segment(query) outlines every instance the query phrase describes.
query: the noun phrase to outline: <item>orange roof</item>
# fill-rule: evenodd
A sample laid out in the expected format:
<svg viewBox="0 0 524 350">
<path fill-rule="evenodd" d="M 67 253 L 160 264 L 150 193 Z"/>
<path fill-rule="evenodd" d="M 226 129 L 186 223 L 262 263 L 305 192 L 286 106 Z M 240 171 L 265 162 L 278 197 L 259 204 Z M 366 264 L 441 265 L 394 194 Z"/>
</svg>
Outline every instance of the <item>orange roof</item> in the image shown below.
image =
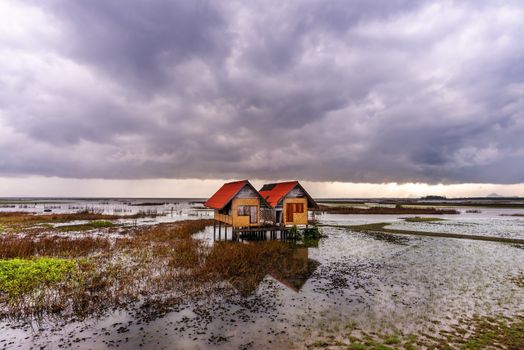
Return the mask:
<svg viewBox="0 0 524 350">
<path fill-rule="evenodd" d="M 291 191 L 298 183 L 298 181 L 290 181 L 288 182 L 284 182 L 264 185 L 259 192 L 262 197 L 273 207 L 277 206 L 279 201 Z"/>
<path fill-rule="evenodd" d="M 222 209 L 246 184 L 250 184 L 248 180 L 240 180 L 242 181 L 237 181 L 224 184 L 217 192 L 204 203 L 204 206 L 215 209 Z"/>
</svg>

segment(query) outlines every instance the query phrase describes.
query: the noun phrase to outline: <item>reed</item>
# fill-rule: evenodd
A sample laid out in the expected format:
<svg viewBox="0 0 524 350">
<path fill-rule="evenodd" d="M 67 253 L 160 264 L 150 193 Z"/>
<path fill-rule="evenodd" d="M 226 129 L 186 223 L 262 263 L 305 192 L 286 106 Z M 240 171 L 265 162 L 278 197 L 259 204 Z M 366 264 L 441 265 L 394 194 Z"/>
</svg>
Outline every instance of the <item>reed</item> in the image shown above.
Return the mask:
<svg viewBox="0 0 524 350">
<path fill-rule="evenodd" d="M 157 214 L 142 212 L 131 215 L 112 215 L 89 211 L 82 211 L 77 213 L 51 214 L 38 215 L 34 213 L 24 212 L 0 212 L 0 227 L 3 227 L 2 231 L 19 232 L 35 225 L 43 225 L 57 223 L 64 223 L 72 221 L 84 220 L 91 221 L 102 221 L 124 219 L 134 219 L 155 216 Z"/>
<path fill-rule="evenodd" d="M 193 239 L 192 235 L 210 224 L 209 220 L 190 220 L 169 224 L 163 224 L 150 227 L 131 228 L 122 233 L 124 237 L 112 240 L 106 238 L 86 236 L 82 237 L 38 234 L 6 234 L 0 244 L 0 259 L 25 259 L 29 261 L 35 258 L 46 257 L 75 259 L 77 268 L 57 285 L 37 282 L 39 294 L 24 292 L 14 297 L 0 299 L 0 317 L 25 318 L 37 318 L 52 314 L 64 318 L 73 317 L 84 317 L 91 314 L 102 313 L 109 309 L 142 300 L 146 301 L 160 294 L 182 293 L 188 295 L 199 289 L 200 284 L 191 277 L 201 268 L 207 251 L 200 240 Z"/>
<path fill-rule="evenodd" d="M 250 294 L 268 273 L 292 273 L 304 268 L 304 263 L 296 261 L 287 242 L 274 241 L 251 244 L 218 242 L 211 247 L 205 245 L 203 241 L 196 239 L 192 236 L 211 224 L 212 220 L 190 220 L 169 224 L 161 224 L 150 227 L 128 228 L 122 237 L 111 241 L 105 238 L 85 237 L 79 238 L 58 236 L 20 235 L 6 235 L 7 239 L 0 243 L 0 258 L 32 259 L 36 257 L 46 257 L 75 259 L 77 268 L 57 284 L 39 284 L 40 294 L 22 293 L 6 302 L 0 302 L 0 316 L 17 318 L 40 317 L 51 314 L 61 318 L 84 317 L 140 301 L 149 306 L 159 303 L 165 309 L 184 299 L 204 297 L 213 290 L 213 286 L 229 286 L 230 293 Z M 46 303 L 41 298 L 42 294 L 46 296 Z"/>
<path fill-rule="evenodd" d="M 0 259 L 22 258 L 26 259 L 29 258 L 49 256 L 52 257 L 76 257 L 87 256 L 99 251 L 105 251 L 109 250 L 111 246 L 108 240 L 104 238 L 94 237 L 65 237 L 56 235 L 40 237 L 13 235 L 8 234 L 3 236 L 0 245 Z"/>
</svg>

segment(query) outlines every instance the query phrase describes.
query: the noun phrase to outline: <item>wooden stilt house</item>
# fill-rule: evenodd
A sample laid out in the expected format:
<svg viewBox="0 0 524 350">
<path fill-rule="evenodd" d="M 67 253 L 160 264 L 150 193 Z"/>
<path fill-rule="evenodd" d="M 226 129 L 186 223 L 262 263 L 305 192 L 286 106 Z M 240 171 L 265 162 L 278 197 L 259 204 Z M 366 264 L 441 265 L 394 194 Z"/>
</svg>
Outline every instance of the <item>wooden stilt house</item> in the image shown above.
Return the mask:
<svg viewBox="0 0 524 350">
<path fill-rule="evenodd" d="M 205 206 L 214 210 L 214 219 L 219 222 L 234 227 L 256 227 L 260 226 L 261 220 L 260 216 L 261 208 L 267 208 L 268 204 L 255 189 L 248 180 L 243 180 L 224 184 L 215 194 L 204 203 Z"/>
<path fill-rule="evenodd" d="M 269 204 L 272 218 L 274 223 L 278 225 L 308 225 L 309 221 L 308 214 L 308 210 L 313 210 L 318 209 L 318 205 L 299 183 L 298 181 L 291 181 L 287 182 L 275 183 L 264 185 L 259 192 L 265 201 Z"/>
</svg>

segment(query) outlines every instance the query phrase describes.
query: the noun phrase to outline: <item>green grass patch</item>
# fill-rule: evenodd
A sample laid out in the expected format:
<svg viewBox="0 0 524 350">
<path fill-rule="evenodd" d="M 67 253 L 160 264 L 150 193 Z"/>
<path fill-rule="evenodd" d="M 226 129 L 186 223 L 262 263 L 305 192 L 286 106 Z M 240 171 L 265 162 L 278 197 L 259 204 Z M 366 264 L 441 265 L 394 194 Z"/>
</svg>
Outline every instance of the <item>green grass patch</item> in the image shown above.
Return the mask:
<svg viewBox="0 0 524 350">
<path fill-rule="evenodd" d="M 394 350 L 393 348 L 384 344 L 378 342 L 372 341 L 365 344 L 369 345 L 368 346 L 368 349 L 371 350 Z"/>
<path fill-rule="evenodd" d="M 405 218 L 403 219 L 407 222 L 434 222 L 445 221 L 445 219 L 432 217 L 418 217 L 418 216 L 416 217 Z"/>
<path fill-rule="evenodd" d="M 0 260 L 0 294 L 6 294 L 11 298 L 30 292 L 36 289 L 50 284 L 59 282 L 66 278 L 68 274 L 76 269 L 77 265 L 76 260 L 51 258 L 40 258 L 32 260 L 19 259 Z"/>
<path fill-rule="evenodd" d="M 514 349 L 524 349 L 524 315 L 516 315 L 509 317 L 498 315 L 496 316 L 475 316 L 469 319 L 462 319 L 460 323 L 452 326 L 450 330 L 440 332 L 440 336 L 434 336 L 427 333 L 403 335 L 376 334 L 370 335 L 365 333 L 359 336 L 349 336 L 349 344 L 345 343 L 345 348 L 349 350 L 407 350 L 426 349 L 453 350 Z M 341 349 L 341 347 L 336 347 L 334 342 L 319 339 L 313 348 L 320 348 Z M 328 333 L 326 339 L 335 338 Z"/>
<path fill-rule="evenodd" d="M 394 336 L 390 336 L 385 339 L 384 340 L 384 344 L 390 345 L 399 344 L 401 343 L 401 341 L 398 337 Z"/>
<path fill-rule="evenodd" d="M 71 231 L 85 231 L 95 229 L 103 228 L 107 228 L 116 226 L 116 225 L 109 221 L 101 220 L 97 220 L 99 221 L 92 221 L 88 223 L 75 225 L 70 225 L 55 227 L 60 231 L 68 232 Z"/>
<path fill-rule="evenodd" d="M 519 318 L 510 323 L 504 318 L 497 319 L 483 318 L 475 321 L 475 331 L 466 341 L 461 347 L 461 349 L 484 349 L 494 344 L 502 344 L 503 348 L 512 349 L 520 349 L 524 348 L 524 318 Z"/>
</svg>

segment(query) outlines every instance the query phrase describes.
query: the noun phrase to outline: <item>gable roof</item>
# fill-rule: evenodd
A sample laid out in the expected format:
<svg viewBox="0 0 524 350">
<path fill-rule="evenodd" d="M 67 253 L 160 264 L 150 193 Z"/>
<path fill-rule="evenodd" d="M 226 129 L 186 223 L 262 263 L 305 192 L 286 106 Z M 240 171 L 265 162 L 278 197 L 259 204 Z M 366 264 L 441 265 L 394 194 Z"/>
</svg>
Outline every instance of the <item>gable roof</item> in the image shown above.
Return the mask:
<svg viewBox="0 0 524 350">
<path fill-rule="evenodd" d="M 271 207 L 275 208 L 283 197 L 284 197 L 296 187 L 298 186 L 305 194 L 308 200 L 309 207 L 316 208 L 318 207 L 316 203 L 300 184 L 297 180 L 294 181 L 282 182 L 278 183 L 266 184 L 263 186 L 259 192 L 260 194 L 267 202 Z"/>
<path fill-rule="evenodd" d="M 293 189 L 298 183 L 298 181 L 291 181 L 287 182 L 268 184 L 264 185 L 259 192 L 264 199 L 273 207 L 277 206 L 279 201 Z"/>
<path fill-rule="evenodd" d="M 226 183 L 212 196 L 204 203 L 206 207 L 219 210 L 224 208 L 246 185 L 250 186 L 254 192 L 261 198 L 264 204 L 267 204 L 264 200 L 248 180 L 240 180 L 242 181 L 237 181 Z"/>
</svg>

